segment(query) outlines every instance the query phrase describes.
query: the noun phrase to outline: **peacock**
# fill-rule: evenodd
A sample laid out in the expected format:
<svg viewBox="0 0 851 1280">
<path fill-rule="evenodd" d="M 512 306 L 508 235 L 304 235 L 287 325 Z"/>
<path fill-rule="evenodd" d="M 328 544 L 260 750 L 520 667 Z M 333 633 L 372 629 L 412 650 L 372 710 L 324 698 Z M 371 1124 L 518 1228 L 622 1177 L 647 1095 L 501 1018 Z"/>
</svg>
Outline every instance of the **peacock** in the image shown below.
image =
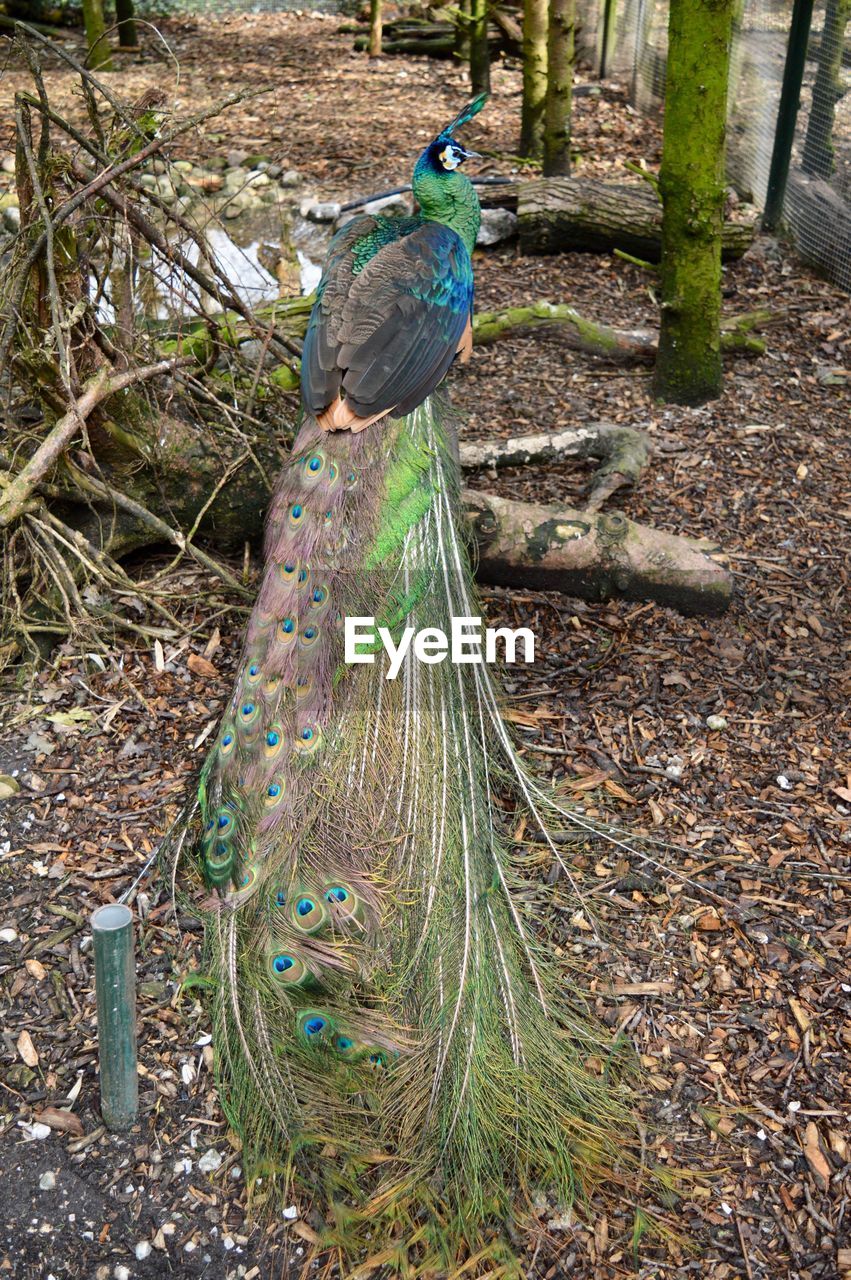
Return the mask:
<svg viewBox="0 0 851 1280">
<path fill-rule="evenodd" d="M 296 1203 L 322 1245 L 336 1248 L 342 1266 L 364 1256 L 387 1274 L 446 1276 L 512 1257 L 510 1222 L 540 1193 L 564 1207 L 603 1178 L 626 1176 L 633 1121 L 611 1052 L 569 980 L 538 943 L 524 870 L 536 841 L 569 876 L 562 838 L 581 823 L 520 762 L 504 717 L 499 683 L 488 664 L 408 656 L 392 679 L 387 656 L 402 633 L 472 628 L 480 616 L 460 506 L 457 448 L 448 413 L 434 395 L 454 360 L 470 357 L 474 249 L 481 216 L 475 188 L 460 168 L 472 155 L 454 136 L 484 106 L 484 94 L 470 103 L 420 154 L 413 173 L 414 216 L 361 215 L 338 231 L 330 246 L 303 345 L 301 424 L 268 511 L 263 581 L 248 626 L 235 689 L 200 778 L 200 844 L 177 873 L 192 884 L 200 867 L 221 1104 L 272 1204 Z"/>
</svg>

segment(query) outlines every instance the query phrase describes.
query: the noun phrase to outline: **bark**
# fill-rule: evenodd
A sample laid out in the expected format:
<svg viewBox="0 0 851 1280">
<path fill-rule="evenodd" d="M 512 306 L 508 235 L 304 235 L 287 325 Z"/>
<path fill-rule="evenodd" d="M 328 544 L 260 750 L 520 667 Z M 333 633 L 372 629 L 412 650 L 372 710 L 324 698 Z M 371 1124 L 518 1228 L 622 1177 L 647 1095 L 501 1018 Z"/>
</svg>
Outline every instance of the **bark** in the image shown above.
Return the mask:
<svg viewBox="0 0 851 1280">
<path fill-rule="evenodd" d="M 654 384 L 655 395 L 663 401 L 697 405 L 720 395 L 722 384 L 720 325 L 726 107 L 734 0 L 671 0 L 662 162 L 659 183 L 663 206 L 662 292 L 660 338 Z"/>
<path fill-rule="evenodd" d="M 488 0 L 471 0 L 470 47 L 470 72 L 471 90 L 474 95 L 485 92 L 490 93 L 490 52 L 488 26 Z"/>
<path fill-rule="evenodd" d="M 118 26 L 119 46 L 123 49 L 134 49 L 138 47 L 138 40 L 136 26 L 134 19 L 134 11 L 133 0 L 115 0 L 116 15 Z"/>
<path fill-rule="evenodd" d="M 547 0 L 524 0 L 522 57 L 523 89 L 521 116 L 520 154 L 535 159 L 540 158 L 543 152 L 544 121 L 547 84 L 547 37 L 548 7 Z"/>
<path fill-rule="evenodd" d="M 519 247 L 523 253 L 544 254 L 569 251 L 610 252 L 617 248 L 651 262 L 660 262 L 662 246 L 662 206 L 651 184 L 616 184 L 593 179 L 554 178 L 518 184 Z M 752 223 L 725 222 L 721 229 L 722 258 L 727 261 L 741 257 L 753 243 L 754 227 Z"/>
<path fill-rule="evenodd" d="M 383 9 L 382 0 L 370 0 L 369 57 L 379 57 L 382 53 Z"/>
<path fill-rule="evenodd" d="M 547 79 L 543 155 L 543 171 L 546 176 L 568 174 L 570 169 L 570 137 L 572 78 L 574 51 L 575 0 L 549 0 L 549 14 L 547 52 Z"/>
<path fill-rule="evenodd" d="M 102 0 L 82 0 L 84 22 L 87 42 L 89 47 L 89 56 L 88 60 L 93 69 L 103 72 L 113 70 L 109 43 L 105 37 L 105 23 Z"/>
<path fill-rule="evenodd" d="M 831 178 L 835 170 L 835 155 L 833 139 L 834 120 L 836 104 L 844 96 L 846 89 L 842 82 L 842 66 L 845 28 L 851 17 L 851 0 L 826 0 L 823 25 L 818 57 L 817 71 L 813 87 L 812 102 L 800 167 L 805 173 L 825 179 Z"/>
<path fill-rule="evenodd" d="M 597 515 L 555 507 L 532 506 L 465 489 L 463 497 L 478 552 L 477 571 L 480 580 L 500 585 L 555 590 L 590 600 L 621 598 L 633 600 L 649 599 L 690 614 L 723 614 L 732 599 L 732 577 L 721 561 L 721 551 L 709 541 L 693 541 L 636 524 L 617 511 Z"/>
</svg>

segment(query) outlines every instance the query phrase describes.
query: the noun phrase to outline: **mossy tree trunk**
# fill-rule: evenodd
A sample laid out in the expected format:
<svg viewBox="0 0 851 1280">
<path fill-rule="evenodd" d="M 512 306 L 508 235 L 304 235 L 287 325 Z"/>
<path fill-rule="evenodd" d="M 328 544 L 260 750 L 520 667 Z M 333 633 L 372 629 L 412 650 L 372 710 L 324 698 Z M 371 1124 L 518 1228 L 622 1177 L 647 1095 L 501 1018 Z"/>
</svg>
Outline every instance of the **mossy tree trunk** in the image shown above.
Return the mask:
<svg viewBox="0 0 851 1280">
<path fill-rule="evenodd" d="M 663 146 L 660 186 L 663 208 L 662 243 L 662 312 L 654 391 L 660 400 L 685 404 L 699 404 L 720 395 L 722 381 L 720 329 L 721 289 L 721 243 L 724 207 L 724 154 L 727 90 L 734 0 L 671 0 Z"/>
<path fill-rule="evenodd" d="M 544 121 L 547 87 L 547 53 L 548 7 L 547 0 L 524 0 L 522 57 L 523 71 L 523 89 L 521 123 L 520 154 L 535 159 L 541 158 L 543 149 Z"/>
<path fill-rule="evenodd" d="M 802 157 L 802 169 L 807 173 L 828 180 L 836 169 L 833 138 L 835 107 L 846 91 L 842 84 L 842 65 L 845 27 L 851 18 L 851 0 L 827 0 L 819 51 L 817 72 L 813 88 L 812 103 Z"/>
<path fill-rule="evenodd" d="M 102 0 L 82 0 L 86 38 L 89 49 L 88 64 L 94 69 L 102 71 L 112 71 L 112 67 L 110 46 L 105 36 L 105 22 Z"/>
<path fill-rule="evenodd" d="M 370 18 L 369 51 L 369 57 L 379 57 L 382 53 L 383 25 L 383 0 L 370 0 Z"/>
<path fill-rule="evenodd" d="M 471 0 L 470 13 L 470 73 L 471 87 L 473 94 L 490 91 L 490 53 L 488 37 L 488 0 Z"/>
<path fill-rule="evenodd" d="M 545 108 L 543 171 L 546 176 L 567 175 L 570 169 L 570 132 L 574 49 L 575 0 L 550 0 L 547 49 L 547 86 Z"/>
</svg>

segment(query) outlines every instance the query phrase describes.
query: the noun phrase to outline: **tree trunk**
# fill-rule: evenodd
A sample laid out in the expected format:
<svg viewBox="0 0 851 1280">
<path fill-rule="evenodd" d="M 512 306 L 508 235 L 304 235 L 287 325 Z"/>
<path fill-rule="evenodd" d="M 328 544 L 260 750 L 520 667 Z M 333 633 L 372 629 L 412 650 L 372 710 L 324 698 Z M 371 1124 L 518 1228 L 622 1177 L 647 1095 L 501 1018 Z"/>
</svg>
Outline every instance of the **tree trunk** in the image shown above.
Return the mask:
<svg viewBox="0 0 851 1280">
<path fill-rule="evenodd" d="M 575 0 L 549 0 L 549 17 L 547 51 L 547 86 L 545 112 L 543 171 L 545 175 L 568 175 L 570 168 L 570 137 L 572 82 L 574 49 Z"/>
<path fill-rule="evenodd" d="M 118 26 L 119 46 L 124 49 L 134 49 L 138 47 L 138 40 L 136 27 L 134 19 L 134 11 L 133 0 L 115 0 L 116 15 Z"/>
<path fill-rule="evenodd" d="M 835 107 L 846 91 L 842 83 L 842 66 L 845 28 L 851 16 L 851 0 L 826 0 L 826 4 L 818 57 L 818 66 L 812 94 L 812 103 L 803 151 L 801 167 L 804 172 L 827 180 L 833 175 L 835 168 L 833 136 Z"/>
<path fill-rule="evenodd" d="M 370 0 L 369 57 L 379 57 L 382 53 L 383 16 L 383 0 Z"/>
<path fill-rule="evenodd" d="M 669 43 L 660 189 L 663 205 L 662 306 L 659 349 L 654 383 L 655 395 L 663 401 L 697 405 L 720 395 L 722 384 L 720 329 L 721 289 L 721 250 L 724 197 L 724 153 L 727 89 L 734 0 L 670 0 Z"/>
<path fill-rule="evenodd" d="M 113 71 L 110 47 L 105 37 L 105 24 L 102 0 L 82 0 L 84 21 L 87 42 L 89 49 L 88 62 L 93 69 L 101 71 Z"/>
<path fill-rule="evenodd" d="M 465 63 L 469 63 L 471 46 L 470 35 L 471 0 L 462 0 L 458 7 L 459 15 L 454 34 L 454 53 L 458 60 Z"/>
<path fill-rule="evenodd" d="M 523 89 L 521 123 L 520 154 L 538 160 L 543 152 L 544 119 L 547 89 L 547 40 L 548 6 L 547 0 L 524 0 L 522 57 L 523 77 Z"/>
<path fill-rule="evenodd" d="M 488 28 L 488 0 L 471 0 L 470 59 L 470 70 L 471 88 L 473 95 L 490 91 L 490 52 Z"/>
<path fill-rule="evenodd" d="M 520 184 L 518 188 L 519 239 L 522 252 L 532 254 L 570 251 L 609 252 L 617 248 L 651 262 L 660 261 L 662 241 L 662 206 L 650 183 L 616 184 L 593 179 L 555 178 Z M 721 234 L 722 258 L 729 261 L 741 257 L 753 243 L 754 224 L 725 222 Z"/>
</svg>

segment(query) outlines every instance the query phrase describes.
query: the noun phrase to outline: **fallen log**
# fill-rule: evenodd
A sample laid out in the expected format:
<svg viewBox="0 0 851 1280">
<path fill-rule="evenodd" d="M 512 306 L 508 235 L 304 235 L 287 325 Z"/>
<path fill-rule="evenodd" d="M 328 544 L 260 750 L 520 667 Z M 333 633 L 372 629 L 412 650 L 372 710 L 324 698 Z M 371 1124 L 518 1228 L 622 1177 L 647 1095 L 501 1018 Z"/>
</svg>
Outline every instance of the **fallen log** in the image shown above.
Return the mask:
<svg viewBox="0 0 851 1280">
<path fill-rule="evenodd" d="M 662 205 L 651 183 L 631 184 L 608 183 L 594 179 L 558 177 L 519 184 L 518 195 L 519 242 L 523 253 L 544 254 L 568 251 L 610 252 L 617 248 L 650 262 L 659 262 L 661 255 Z M 756 230 L 753 223 L 725 221 L 722 233 L 722 256 L 725 261 L 739 259 L 752 244 Z"/>
<path fill-rule="evenodd" d="M 718 547 L 707 540 L 691 540 L 636 524 L 619 512 L 600 514 L 521 503 L 466 489 L 463 498 L 478 552 L 477 575 L 482 581 L 499 585 L 554 590 L 589 600 L 616 598 L 655 601 L 688 614 L 721 614 L 732 600 L 732 579 Z"/>
</svg>

